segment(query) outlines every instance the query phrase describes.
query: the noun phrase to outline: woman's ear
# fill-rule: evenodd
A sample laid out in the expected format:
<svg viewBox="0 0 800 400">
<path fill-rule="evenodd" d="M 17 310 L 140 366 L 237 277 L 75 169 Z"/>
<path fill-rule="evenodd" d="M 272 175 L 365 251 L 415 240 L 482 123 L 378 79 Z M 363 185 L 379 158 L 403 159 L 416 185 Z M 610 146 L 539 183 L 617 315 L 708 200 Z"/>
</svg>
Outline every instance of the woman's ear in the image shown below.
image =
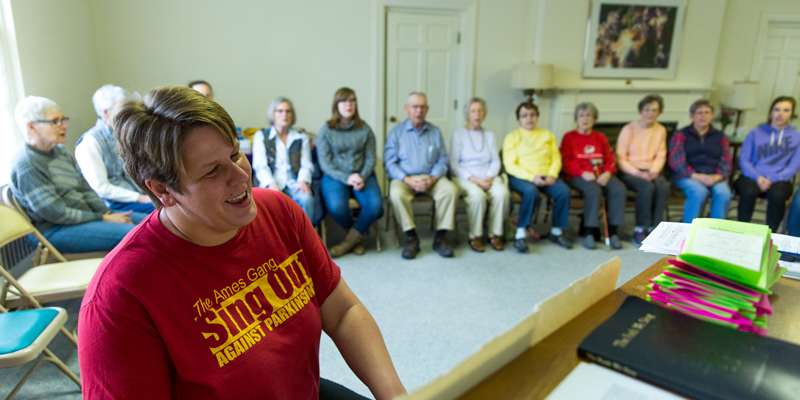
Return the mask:
<svg viewBox="0 0 800 400">
<path fill-rule="evenodd" d="M 165 207 L 169 207 L 173 206 L 177 204 L 177 200 L 173 194 L 173 191 L 165 184 L 159 181 L 155 180 L 145 180 L 145 184 L 148 189 L 156 196 Z"/>
</svg>

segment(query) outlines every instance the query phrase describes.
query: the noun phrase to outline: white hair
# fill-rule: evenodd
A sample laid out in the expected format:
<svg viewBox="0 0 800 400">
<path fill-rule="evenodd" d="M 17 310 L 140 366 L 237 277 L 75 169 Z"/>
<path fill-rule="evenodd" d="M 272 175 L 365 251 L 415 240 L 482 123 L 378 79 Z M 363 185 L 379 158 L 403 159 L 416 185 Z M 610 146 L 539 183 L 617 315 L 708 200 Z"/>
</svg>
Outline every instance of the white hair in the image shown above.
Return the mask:
<svg viewBox="0 0 800 400">
<path fill-rule="evenodd" d="M 56 111 L 60 109 L 54 101 L 43 97 L 33 96 L 28 96 L 18 102 L 15 111 L 15 119 L 23 134 L 26 139 L 28 138 L 30 133 L 27 126 L 29 122 L 33 122 L 45 119 L 47 111 Z"/>
<path fill-rule="evenodd" d="M 464 110 L 464 114 L 467 121 L 469 121 L 469 110 L 472 104 L 478 103 L 482 106 L 484 113 L 488 114 L 488 111 L 485 100 L 479 97 L 472 97 L 469 101 L 465 103 Z"/>
<path fill-rule="evenodd" d="M 92 100 L 97 115 L 102 119 L 104 118 L 104 111 L 112 109 L 117 102 L 125 100 L 128 96 L 126 91 L 122 88 L 118 86 L 107 84 L 98 89 L 93 95 Z"/>
<path fill-rule="evenodd" d="M 283 102 L 287 103 L 292 111 L 292 119 L 289 125 L 290 127 L 293 126 L 296 121 L 296 113 L 293 104 L 289 98 L 283 97 L 278 97 L 270 103 L 267 112 L 267 120 L 270 126 L 274 125 L 274 113 L 276 108 Z"/>
<path fill-rule="evenodd" d="M 414 91 L 410 93 L 407 98 L 407 104 L 408 104 L 411 98 L 411 97 L 416 96 L 424 98 L 427 102 L 427 95 L 423 92 L 418 91 Z"/>
</svg>

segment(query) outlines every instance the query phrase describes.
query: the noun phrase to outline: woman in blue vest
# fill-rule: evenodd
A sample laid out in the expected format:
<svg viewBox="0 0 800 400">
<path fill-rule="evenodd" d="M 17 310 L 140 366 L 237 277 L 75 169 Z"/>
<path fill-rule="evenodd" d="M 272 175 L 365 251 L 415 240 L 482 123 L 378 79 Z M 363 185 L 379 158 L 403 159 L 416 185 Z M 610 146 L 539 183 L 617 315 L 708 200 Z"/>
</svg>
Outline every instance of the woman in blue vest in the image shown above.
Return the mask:
<svg viewBox="0 0 800 400">
<path fill-rule="evenodd" d="M 714 117 L 714 110 L 709 101 L 702 99 L 694 102 L 690 107 L 691 124 L 677 131 L 670 140 L 668 163 L 673 172 L 673 183 L 687 198 L 684 205 L 683 223 L 691 223 L 693 219 L 699 217 L 707 199 L 711 198 L 710 218 L 726 219 L 732 194 L 728 184 L 732 163 L 729 148 L 729 141 L 722 131 L 716 130 L 711 124 Z"/>
<path fill-rule="evenodd" d="M 267 111 L 267 119 L 272 128 L 256 131 L 253 140 L 253 161 L 252 168 L 257 179 L 259 187 L 268 188 L 281 191 L 298 203 L 309 218 L 313 217 L 315 203 L 311 188 L 312 176 L 314 169 L 312 161 L 309 138 L 303 133 L 291 128 L 297 119 L 291 101 L 284 97 L 279 97 L 272 101 Z"/>
<path fill-rule="evenodd" d="M 322 194 L 328 211 L 334 220 L 348 231 L 344 241 L 330 248 L 330 252 L 333 257 L 339 257 L 351 251 L 359 255 L 365 252 L 361 239 L 371 225 L 383 215 L 383 202 L 380 188 L 374 173 L 376 162 L 375 138 L 371 128 L 359 117 L 354 90 L 344 87 L 335 92 L 332 107 L 332 117 L 321 127 L 317 140 L 317 149 L 320 167 L 325 174 L 322 179 Z M 352 195 L 362 207 L 354 223 L 349 208 L 349 200 Z"/>
</svg>

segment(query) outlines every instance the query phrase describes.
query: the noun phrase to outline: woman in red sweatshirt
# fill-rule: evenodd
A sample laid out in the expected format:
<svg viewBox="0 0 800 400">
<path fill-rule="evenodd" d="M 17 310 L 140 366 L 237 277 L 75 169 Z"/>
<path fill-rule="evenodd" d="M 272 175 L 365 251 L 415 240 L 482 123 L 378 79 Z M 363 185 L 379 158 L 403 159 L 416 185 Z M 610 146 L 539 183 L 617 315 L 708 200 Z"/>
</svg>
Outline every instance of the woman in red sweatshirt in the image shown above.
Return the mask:
<svg viewBox="0 0 800 400">
<path fill-rule="evenodd" d="M 570 186 L 583 194 L 584 199 L 583 214 L 584 234 L 582 243 L 585 248 L 592 249 L 596 248 L 595 237 L 599 236 L 598 219 L 602 194 L 606 197 L 608 217 L 608 233 L 610 237 L 610 245 L 614 250 L 622 247 L 616 230 L 623 220 L 626 192 L 624 184 L 614 175 L 617 169 L 614 154 L 605 135 L 592 129 L 598 115 L 598 109 L 591 103 L 586 102 L 578 105 L 575 110 L 574 117 L 578 128 L 565 134 L 562 140 L 561 149 L 565 179 Z"/>
</svg>

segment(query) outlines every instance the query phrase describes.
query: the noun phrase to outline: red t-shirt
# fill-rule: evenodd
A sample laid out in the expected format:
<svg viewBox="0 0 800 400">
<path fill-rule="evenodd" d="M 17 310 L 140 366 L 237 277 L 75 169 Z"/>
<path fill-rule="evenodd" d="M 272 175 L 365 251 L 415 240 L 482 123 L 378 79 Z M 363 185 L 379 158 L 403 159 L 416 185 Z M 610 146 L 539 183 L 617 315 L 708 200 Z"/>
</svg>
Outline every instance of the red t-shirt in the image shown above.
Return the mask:
<svg viewBox="0 0 800 400">
<path fill-rule="evenodd" d="M 562 170 L 567 179 L 575 177 L 580 177 L 583 172 L 594 172 L 594 168 L 592 164 L 591 160 L 599 160 L 601 165 L 601 172 L 608 172 L 613 174 L 617 171 L 614 152 L 611 149 L 606 136 L 599 132 L 593 131 L 587 135 L 582 134 L 575 130 L 565 134 L 562 140 L 561 148 L 562 161 L 563 165 Z"/>
<path fill-rule="evenodd" d="M 320 306 L 340 282 L 340 268 L 334 264 L 305 214 L 296 203 L 278 191 L 254 189 L 253 194 L 257 207 L 257 219 L 241 229 L 233 239 L 219 246 L 203 247 L 184 240 L 168 231 L 160 222 L 156 213 L 151 214 L 106 257 L 89 286 L 81 307 L 79 323 L 79 354 L 84 398 L 183 399 L 314 399 L 318 398 L 319 370 L 318 354 L 321 331 Z"/>
</svg>

